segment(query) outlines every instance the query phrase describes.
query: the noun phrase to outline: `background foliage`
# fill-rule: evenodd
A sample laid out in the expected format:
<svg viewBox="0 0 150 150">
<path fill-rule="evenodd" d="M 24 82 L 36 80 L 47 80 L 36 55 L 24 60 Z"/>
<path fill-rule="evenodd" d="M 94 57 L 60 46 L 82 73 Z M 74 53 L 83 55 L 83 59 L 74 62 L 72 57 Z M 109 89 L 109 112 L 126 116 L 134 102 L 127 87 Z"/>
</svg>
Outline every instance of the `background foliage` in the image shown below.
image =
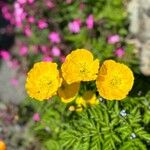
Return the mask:
<svg viewBox="0 0 150 150">
<path fill-rule="evenodd" d="M 22 0 L 17 0 L 11 8 L 12 4 L 7 6 L 9 11 L 7 12 L 11 17 L 8 19 L 13 27 L 15 24 L 16 45 L 15 49 L 11 52 L 12 58 L 18 60 L 20 65 L 20 71 L 24 68 L 23 72 L 27 72 L 28 68 L 32 67 L 33 63 L 41 60 L 45 57 L 50 57 L 54 61 L 60 62 L 71 50 L 78 48 L 86 48 L 92 51 L 96 57 L 100 58 L 100 61 L 111 58 L 118 59 L 130 65 L 137 65 L 138 63 L 137 59 L 133 50 L 133 45 L 127 43 L 126 38 L 128 34 L 128 21 L 126 9 L 127 1 L 117 0 L 99 0 L 86 0 L 78 1 L 68 0 L 64 1 L 58 0 L 53 1 L 47 0 L 40 0 L 30 4 L 28 3 L 19 4 L 19 10 L 15 5 L 19 3 Z M 51 32 L 57 32 L 60 36 L 60 43 L 53 43 L 48 37 Z M 69 30 L 69 23 L 79 20 L 79 31 L 75 33 Z M 114 44 L 108 44 L 108 38 L 112 35 L 120 35 L 120 40 Z M 115 55 L 115 51 L 117 48 L 121 48 L 125 49 L 125 53 L 121 60 Z M 87 26 L 86 22 L 89 15 L 92 15 L 94 20 L 94 25 L 90 30 Z M 60 56 L 53 55 L 52 50 L 53 47 L 56 47 L 60 49 Z M 38 22 L 42 20 L 48 25 L 44 28 L 39 28 Z M 20 55 L 20 51 L 22 47 L 26 47 L 28 50 L 27 54 Z M 34 19 L 33 23 L 29 22 L 29 17 L 33 17 Z M 19 11 L 23 13 L 18 16 L 14 15 Z M 42 48 L 43 46 L 47 49 L 46 52 L 43 52 Z M 18 17 L 21 21 L 21 26 L 17 21 Z M 14 12 L 12 11 L 14 8 Z"/>
</svg>

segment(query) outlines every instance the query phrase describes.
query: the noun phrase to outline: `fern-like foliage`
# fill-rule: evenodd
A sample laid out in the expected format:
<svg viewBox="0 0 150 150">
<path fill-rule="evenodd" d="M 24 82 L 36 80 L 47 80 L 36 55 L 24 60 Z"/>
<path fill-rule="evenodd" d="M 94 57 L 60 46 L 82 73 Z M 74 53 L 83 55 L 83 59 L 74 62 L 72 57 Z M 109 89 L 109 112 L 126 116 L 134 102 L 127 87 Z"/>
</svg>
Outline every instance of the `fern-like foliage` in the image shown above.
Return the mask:
<svg viewBox="0 0 150 150">
<path fill-rule="evenodd" d="M 102 100 L 99 105 L 87 108 L 82 112 L 68 112 L 67 107 L 58 100 L 53 100 L 50 104 L 46 104 L 43 110 L 42 115 L 43 116 L 41 122 L 36 124 L 35 128 L 35 132 L 37 135 L 43 142 L 47 150 L 146 150 L 150 149 L 150 93 L 143 97 L 137 97 L 133 98 L 129 97 L 122 101 L 108 101 Z"/>
</svg>

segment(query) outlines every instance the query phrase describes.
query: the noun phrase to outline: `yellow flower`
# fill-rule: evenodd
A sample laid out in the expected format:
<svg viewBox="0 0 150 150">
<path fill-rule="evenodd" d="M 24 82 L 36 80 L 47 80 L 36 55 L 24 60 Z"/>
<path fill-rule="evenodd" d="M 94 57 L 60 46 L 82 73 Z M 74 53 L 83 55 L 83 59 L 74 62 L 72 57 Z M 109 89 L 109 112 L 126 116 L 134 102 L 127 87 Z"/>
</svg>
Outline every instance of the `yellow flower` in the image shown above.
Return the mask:
<svg viewBox="0 0 150 150">
<path fill-rule="evenodd" d="M 58 90 L 58 94 L 61 98 L 62 102 L 67 103 L 68 103 L 74 100 L 78 92 L 80 87 L 80 83 L 79 82 L 70 84 L 67 84 L 64 80 L 62 84 L 62 85 Z"/>
<path fill-rule="evenodd" d="M 29 96 L 38 100 L 41 100 L 48 99 L 54 95 L 55 95 L 57 91 L 61 84 L 61 78 L 59 76 L 59 71 L 57 69 L 57 65 L 56 63 L 48 62 L 39 62 L 35 64 L 34 64 L 33 68 L 28 72 L 26 81 L 26 85 L 25 85 L 27 92 Z"/>
<path fill-rule="evenodd" d="M 69 111 L 75 111 L 75 105 L 74 107 L 73 105 L 69 107 Z"/>
<path fill-rule="evenodd" d="M 85 99 L 81 96 L 80 96 L 76 98 L 76 103 L 78 107 L 82 107 L 82 106 L 86 107 L 86 103 Z"/>
<path fill-rule="evenodd" d="M 99 67 L 99 59 L 93 60 L 93 56 L 91 52 L 85 49 L 78 49 L 74 51 L 73 51 L 67 56 L 65 61 L 62 65 L 61 71 L 62 69 L 62 75 L 68 84 L 74 83 L 75 82 L 84 81 L 88 81 L 95 80 L 97 77 L 97 75 Z"/>
<path fill-rule="evenodd" d="M 87 107 L 87 105 L 97 105 L 99 102 L 97 98 L 96 99 L 96 94 L 92 91 L 87 91 L 81 96 L 77 97 L 75 103 L 76 101 L 77 106 L 75 110 L 78 112 L 81 112 L 83 109 L 83 107 Z"/>
<path fill-rule="evenodd" d="M 119 63 L 118 63 L 112 60 L 106 60 L 102 65 L 99 72 L 98 77 L 96 81 L 96 85 L 100 95 L 104 98 L 110 100 L 120 100 L 126 97 L 128 93 L 131 89 L 133 85 L 134 81 L 134 77 L 132 72 L 130 68 L 127 68 L 129 67 L 123 64 Z"/>
<path fill-rule="evenodd" d="M 81 96 L 77 97 L 76 102 L 77 106 L 81 107 L 82 106 L 86 107 L 88 105 L 97 105 L 99 102 L 97 98 L 95 93 L 92 91 L 88 91 L 84 92 L 85 93 Z"/>
<path fill-rule="evenodd" d="M 95 93 L 92 91 L 86 91 L 83 96 L 83 98 L 86 102 L 87 104 L 91 105 L 95 105 L 99 104 L 99 102 L 97 98 Z"/>
<path fill-rule="evenodd" d="M 78 107 L 74 110 L 77 112 L 82 112 L 83 110 L 83 108 L 82 107 Z"/>
<path fill-rule="evenodd" d="M 6 145 L 1 139 L 0 142 L 0 150 L 6 150 Z"/>
</svg>

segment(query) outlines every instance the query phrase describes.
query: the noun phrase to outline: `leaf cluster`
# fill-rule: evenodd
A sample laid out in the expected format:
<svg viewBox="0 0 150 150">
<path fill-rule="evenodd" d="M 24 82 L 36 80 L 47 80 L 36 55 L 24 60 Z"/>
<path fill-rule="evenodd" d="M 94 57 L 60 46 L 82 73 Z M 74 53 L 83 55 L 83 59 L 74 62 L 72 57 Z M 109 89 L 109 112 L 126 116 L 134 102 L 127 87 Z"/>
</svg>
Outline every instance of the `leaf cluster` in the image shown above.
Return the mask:
<svg viewBox="0 0 150 150">
<path fill-rule="evenodd" d="M 130 96 L 123 101 L 107 101 L 100 99 L 101 101 L 99 105 L 97 106 L 90 107 L 79 113 L 73 112 L 72 113 L 67 110 L 67 106 L 63 107 L 65 105 L 60 103 L 58 99 L 53 101 L 53 105 L 52 103 L 43 110 L 47 112 L 43 113 L 42 121 L 35 126 L 35 132 L 44 144 L 47 150 L 147 150 L 150 146 L 150 111 L 150 93 L 146 93 L 148 94 L 145 96 L 131 98 Z"/>
</svg>

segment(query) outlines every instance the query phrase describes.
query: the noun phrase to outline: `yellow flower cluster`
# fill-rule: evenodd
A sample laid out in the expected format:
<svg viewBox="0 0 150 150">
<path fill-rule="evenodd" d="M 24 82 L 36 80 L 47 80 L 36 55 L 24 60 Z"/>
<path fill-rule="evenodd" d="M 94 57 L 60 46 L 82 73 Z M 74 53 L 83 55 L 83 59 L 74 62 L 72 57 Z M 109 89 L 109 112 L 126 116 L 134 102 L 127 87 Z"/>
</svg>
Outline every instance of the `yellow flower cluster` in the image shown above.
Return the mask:
<svg viewBox="0 0 150 150">
<path fill-rule="evenodd" d="M 78 49 L 73 51 L 67 56 L 65 61 L 62 65 L 60 70 L 57 69 L 57 64 L 50 62 L 39 62 L 34 65 L 27 75 L 26 84 L 25 86 L 28 94 L 32 97 L 38 100 L 43 100 L 48 99 L 57 94 L 61 99 L 63 103 L 75 102 L 76 107 L 70 106 L 68 110 L 74 111 L 72 110 L 80 111 L 84 107 L 88 105 L 95 105 L 99 103 L 97 99 L 96 93 L 94 91 L 97 89 L 86 90 L 83 92 L 79 92 L 82 86 L 82 82 L 86 83 L 88 81 L 96 81 L 96 86 L 100 96 L 108 100 L 120 100 L 125 98 L 133 86 L 134 78 L 132 71 L 126 65 L 116 62 L 112 60 L 108 60 L 104 61 L 100 68 L 99 65 L 99 60 L 94 58 L 91 52 L 85 49 Z"/>
</svg>

